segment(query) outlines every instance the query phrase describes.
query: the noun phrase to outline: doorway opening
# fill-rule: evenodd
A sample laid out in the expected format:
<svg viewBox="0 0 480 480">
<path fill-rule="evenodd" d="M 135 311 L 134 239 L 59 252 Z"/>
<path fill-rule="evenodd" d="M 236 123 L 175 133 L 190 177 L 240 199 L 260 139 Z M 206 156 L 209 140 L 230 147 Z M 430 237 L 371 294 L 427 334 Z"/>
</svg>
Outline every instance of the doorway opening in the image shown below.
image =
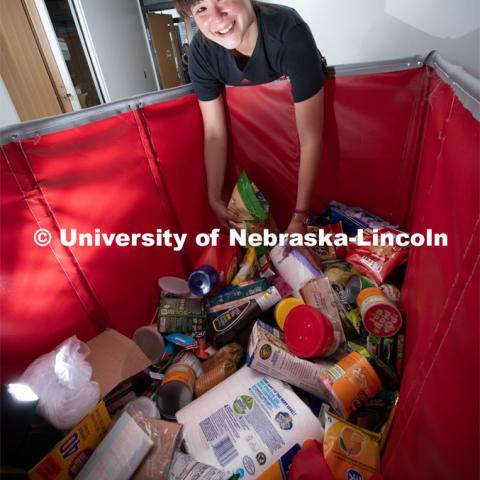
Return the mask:
<svg viewBox="0 0 480 480">
<path fill-rule="evenodd" d="M 57 40 L 75 89 L 81 108 L 96 106 L 105 101 L 102 97 L 94 71 L 91 67 L 91 63 L 87 51 L 84 47 L 82 36 L 80 34 L 71 9 L 72 5 L 68 0 L 44 0 Z"/>
<path fill-rule="evenodd" d="M 178 14 L 171 1 L 139 0 L 149 43 L 154 61 L 158 82 L 162 89 L 170 88 L 190 83 L 188 72 L 188 47 L 193 36 L 198 29 L 192 17 L 185 19 Z"/>
</svg>

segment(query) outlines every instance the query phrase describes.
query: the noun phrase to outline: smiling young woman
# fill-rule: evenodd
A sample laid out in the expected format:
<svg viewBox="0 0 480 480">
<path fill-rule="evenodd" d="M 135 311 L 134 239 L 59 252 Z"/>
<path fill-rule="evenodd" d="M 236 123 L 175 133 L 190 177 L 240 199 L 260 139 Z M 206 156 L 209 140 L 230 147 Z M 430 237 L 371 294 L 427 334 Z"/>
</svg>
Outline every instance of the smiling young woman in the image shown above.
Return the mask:
<svg viewBox="0 0 480 480">
<path fill-rule="evenodd" d="M 182 16 L 193 16 L 199 29 L 190 46 L 189 71 L 193 86 L 199 101 L 204 123 L 205 149 L 205 161 L 208 183 L 209 202 L 221 224 L 227 227 L 228 220 L 235 220 L 235 212 L 228 211 L 222 199 L 227 150 L 227 132 L 223 101 L 223 86 L 228 85 L 244 86 L 267 83 L 286 76 L 290 79 L 301 151 L 296 208 L 286 232 L 305 234 L 311 197 L 317 174 L 321 155 L 324 108 L 323 86 L 325 75 L 325 64 L 308 26 L 293 8 L 249 0 L 175 0 L 175 5 Z"/>
</svg>

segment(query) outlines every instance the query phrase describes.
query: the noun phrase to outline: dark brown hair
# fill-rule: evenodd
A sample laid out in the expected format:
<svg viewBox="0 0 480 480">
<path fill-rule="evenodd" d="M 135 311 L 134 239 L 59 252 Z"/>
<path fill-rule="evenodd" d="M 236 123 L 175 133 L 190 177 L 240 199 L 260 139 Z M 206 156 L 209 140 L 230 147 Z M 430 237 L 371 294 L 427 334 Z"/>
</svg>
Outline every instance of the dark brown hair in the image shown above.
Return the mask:
<svg viewBox="0 0 480 480">
<path fill-rule="evenodd" d="M 183 17 L 188 17 L 192 16 L 192 10 L 195 5 L 196 4 L 200 2 L 200 0 L 173 0 L 173 3 L 175 7 L 179 14 Z M 256 3 L 255 0 L 251 0 L 254 7 Z"/>
<path fill-rule="evenodd" d="M 191 11 L 195 4 L 199 2 L 201 0 L 173 0 L 173 3 L 176 9 L 181 16 L 185 18 L 185 17 L 189 17 L 192 15 Z"/>
</svg>

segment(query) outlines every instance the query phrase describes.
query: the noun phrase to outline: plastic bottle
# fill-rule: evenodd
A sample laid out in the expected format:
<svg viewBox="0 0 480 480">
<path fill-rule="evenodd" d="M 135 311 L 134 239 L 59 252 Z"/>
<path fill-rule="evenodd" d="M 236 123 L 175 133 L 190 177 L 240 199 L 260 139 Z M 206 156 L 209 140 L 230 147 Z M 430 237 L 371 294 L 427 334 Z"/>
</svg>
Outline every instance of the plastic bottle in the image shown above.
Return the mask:
<svg viewBox="0 0 480 480">
<path fill-rule="evenodd" d="M 263 313 L 283 299 L 278 291 L 275 287 L 270 287 L 259 297 L 239 306 L 231 308 L 226 312 L 216 318 L 208 325 L 207 330 L 209 336 L 215 346 L 218 347 L 233 341 L 239 334 L 247 328 Z"/>
<path fill-rule="evenodd" d="M 225 286 L 230 283 L 237 270 L 239 261 L 240 249 L 238 245 L 230 246 L 228 236 L 221 236 L 218 241 L 216 246 L 212 246 L 206 247 L 196 263 L 195 269 L 190 275 L 188 279 L 188 283 L 190 290 L 194 295 L 203 296 L 218 291 Z"/>
<path fill-rule="evenodd" d="M 337 349 L 339 345 L 339 338 L 335 335 L 335 331 L 331 320 L 325 315 L 317 309 L 309 305 L 299 305 L 292 309 L 285 320 L 284 331 L 285 341 L 290 351 L 295 355 L 302 358 L 312 358 L 332 355 Z"/>
</svg>

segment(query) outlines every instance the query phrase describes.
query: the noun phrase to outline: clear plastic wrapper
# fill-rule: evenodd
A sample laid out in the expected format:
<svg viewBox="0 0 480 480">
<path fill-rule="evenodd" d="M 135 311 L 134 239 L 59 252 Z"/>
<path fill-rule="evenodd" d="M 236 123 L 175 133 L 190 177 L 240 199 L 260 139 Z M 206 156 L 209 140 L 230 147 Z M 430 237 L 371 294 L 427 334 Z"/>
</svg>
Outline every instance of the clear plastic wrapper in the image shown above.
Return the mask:
<svg viewBox="0 0 480 480">
<path fill-rule="evenodd" d="M 76 336 L 72 336 L 51 352 L 40 357 L 29 366 L 21 377 L 21 382 L 28 384 L 39 398 L 38 412 L 56 428 L 60 430 L 67 430 L 73 427 L 95 407 L 100 399 L 100 389 L 98 383 L 91 381 L 92 367 L 86 360 L 90 351 L 87 345 L 79 340 Z"/>
</svg>

